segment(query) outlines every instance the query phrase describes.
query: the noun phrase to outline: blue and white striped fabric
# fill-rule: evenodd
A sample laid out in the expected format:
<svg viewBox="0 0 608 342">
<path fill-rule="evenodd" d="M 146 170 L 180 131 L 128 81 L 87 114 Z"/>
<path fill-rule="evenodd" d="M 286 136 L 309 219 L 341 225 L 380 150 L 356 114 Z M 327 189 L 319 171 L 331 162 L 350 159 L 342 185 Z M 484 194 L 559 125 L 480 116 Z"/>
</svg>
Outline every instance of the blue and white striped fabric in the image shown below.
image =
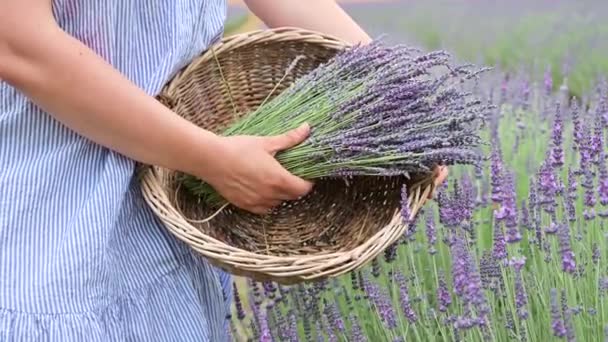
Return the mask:
<svg viewBox="0 0 608 342">
<path fill-rule="evenodd" d="M 231 284 L 230 277 L 191 253 L 189 249 L 169 234 L 146 206 L 134 178 L 134 161 L 91 142 L 67 129 L 6 83 L 0 83 L 0 341 L 223 341 L 228 339 L 227 321 Z M 59 24 L 67 32 L 86 44 L 149 94 L 154 96 L 177 71 L 221 36 L 226 13 L 225 0 L 54 0 L 52 9 Z"/>
</svg>

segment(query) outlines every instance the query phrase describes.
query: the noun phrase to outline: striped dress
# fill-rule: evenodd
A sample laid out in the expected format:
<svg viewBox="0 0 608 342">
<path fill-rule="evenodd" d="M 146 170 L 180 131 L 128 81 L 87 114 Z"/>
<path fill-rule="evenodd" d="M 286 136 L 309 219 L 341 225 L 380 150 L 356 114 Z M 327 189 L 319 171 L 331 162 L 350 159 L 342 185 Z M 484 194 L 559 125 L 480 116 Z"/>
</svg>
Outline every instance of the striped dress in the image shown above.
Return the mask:
<svg viewBox="0 0 608 342">
<path fill-rule="evenodd" d="M 6 83 L 0 82 L 0 341 L 228 341 L 227 321 L 231 284 L 230 277 L 207 263 L 170 235 L 146 206 L 134 177 L 134 161 L 92 142 L 63 126 Z M 177 71 L 222 35 L 227 3 L 222 0 L 53 0 L 53 10 L 56 20 L 65 31 L 86 44 L 150 95 L 155 95 Z"/>
</svg>

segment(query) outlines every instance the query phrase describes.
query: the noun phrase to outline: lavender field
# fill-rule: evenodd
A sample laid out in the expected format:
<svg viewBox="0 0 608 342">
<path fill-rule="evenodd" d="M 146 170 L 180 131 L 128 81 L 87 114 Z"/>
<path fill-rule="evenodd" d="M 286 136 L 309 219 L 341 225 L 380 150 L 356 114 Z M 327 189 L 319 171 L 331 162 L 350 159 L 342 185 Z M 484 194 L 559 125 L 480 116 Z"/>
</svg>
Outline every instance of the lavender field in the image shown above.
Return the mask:
<svg viewBox="0 0 608 342">
<path fill-rule="evenodd" d="M 374 33 L 387 33 L 389 39 L 420 45 L 428 49 L 447 49 L 459 58 L 496 67 L 475 85 L 474 93 L 497 107 L 489 114 L 485 130 L 487 162 L 481 168 L 451 167 L 449 181 L 426 207 L 405 237 L 364 269 L 333 280 L 288 287 L 239 279 L 235 284 L 231 328 L 236 341 L 608 341 L 608 157 L 608 58 L 608 24 L 603 23 L 600 9 L 608 7 L 597 1 L 516 1 L 493 6 L 497 2 L 474 0 L 448 1 L 402 1 L 395 4 L 353 5 L 347 9 Z"/>
</svg>

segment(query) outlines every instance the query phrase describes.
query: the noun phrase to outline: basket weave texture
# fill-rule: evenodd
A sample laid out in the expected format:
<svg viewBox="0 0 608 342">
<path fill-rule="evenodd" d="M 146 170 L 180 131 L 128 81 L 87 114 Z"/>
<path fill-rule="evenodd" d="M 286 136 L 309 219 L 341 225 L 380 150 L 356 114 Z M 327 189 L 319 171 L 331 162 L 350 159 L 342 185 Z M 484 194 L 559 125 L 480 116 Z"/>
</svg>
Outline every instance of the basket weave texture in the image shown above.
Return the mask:
<svg viewBox="0 0 608 342">
<path fill-rule="evenodd" d="M 416 179 L 406 179 L 402 177 L 358 177 L 347 179 L 327 179 L 316 181 L 312 192 L 300 200 L 286 203 L 264 216 L 255 215 L 231 206 L 219 211 L 202 203 L 178 185 L 178 172 L 154 166 L 145 166 L 141 171 L 141 182 L 144 198 L 153 211 L 173 234 L 216 265 L 235 275 L 246 276 L 258 281 L 269 280 L 284 284 L 291 284 L 341 275 L 364 265 L 402 237 L 408 228 L 400 216 L 402 184 L 407 183 L 411 218 L 415 217 L 434 187 L 431 175 L 421 175 Z M 193 61 L 173 78 L 164 88 L 158 98 L 166 106 L 200 127 L 219 133 L 238 117 L 255 109 L 266 97 L 278 94 L 295 80 L 326 61 L 348 45 L 338 39 L 317 33 L 295 28 L 281 28 L 251 32 L 225 38 Z M 285 78 L 285 71 L 299 54 L 305 56 Z M 199 222 L 210 216 L 214 217 L 206 222 Z"/>
</svg>

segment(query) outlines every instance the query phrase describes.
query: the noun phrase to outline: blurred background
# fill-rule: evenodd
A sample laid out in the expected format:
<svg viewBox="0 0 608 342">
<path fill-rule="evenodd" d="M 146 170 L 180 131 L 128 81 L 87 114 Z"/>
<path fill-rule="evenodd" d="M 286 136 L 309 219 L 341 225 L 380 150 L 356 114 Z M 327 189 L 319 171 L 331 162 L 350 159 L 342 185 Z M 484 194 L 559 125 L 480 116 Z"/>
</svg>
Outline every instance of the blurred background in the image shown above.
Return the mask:
<svg viewBox="0 0 608 342">
<path fill-rule="evenodd" d="M 598 74 L 608 74 L 608 23 L 605 18 L 608 11 L 608 0 L 512 0 L 508 1 L 482 0 L 343 0 L 338 2 L 373 36 L 386 35 L 386 39 L 393 42 L 404 42 L 431 50 L 444 48 L 463 60 L 495 66 L 505 71 L 522 71 L 540 78 L 549 67 L 555 87 L 560 87 L 564 75 L 568 76 L 568 87 L 574 95 L 580 95 L 592 87 Z M 263 27 L 262 23 L 248 11 L 241 0 L 229 0 L 229 18 L 226 28 L 226 35 Z"/>
</svg>

